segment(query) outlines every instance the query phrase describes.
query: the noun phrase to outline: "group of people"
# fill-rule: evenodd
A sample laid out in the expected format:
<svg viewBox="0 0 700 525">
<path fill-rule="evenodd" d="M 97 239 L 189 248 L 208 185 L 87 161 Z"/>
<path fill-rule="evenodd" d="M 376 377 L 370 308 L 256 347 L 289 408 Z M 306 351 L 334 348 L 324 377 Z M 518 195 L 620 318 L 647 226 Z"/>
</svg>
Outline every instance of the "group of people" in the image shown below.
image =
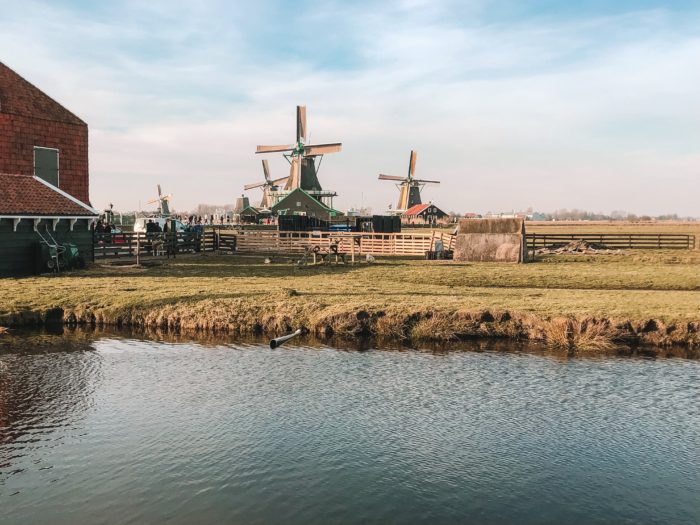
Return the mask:
<svg viewBox="0 0 700 525">
<path fill-rule="evenodd" d="M 94 228 L 95 233 L 102 234 L 107 234 L 112 233 L 118 231 L 114 224 L 109 223 L 106 219 L 102 218 L 95 223 Z"/>
<path fill-rule="evenodd" d="M 185 225 L 189 227 L 201 226 L 233 224 L 233 218 L 231 214 L 213 214 L 209 215 L 175 215 L 172 217 L 176 218 Z"/>
</svg>

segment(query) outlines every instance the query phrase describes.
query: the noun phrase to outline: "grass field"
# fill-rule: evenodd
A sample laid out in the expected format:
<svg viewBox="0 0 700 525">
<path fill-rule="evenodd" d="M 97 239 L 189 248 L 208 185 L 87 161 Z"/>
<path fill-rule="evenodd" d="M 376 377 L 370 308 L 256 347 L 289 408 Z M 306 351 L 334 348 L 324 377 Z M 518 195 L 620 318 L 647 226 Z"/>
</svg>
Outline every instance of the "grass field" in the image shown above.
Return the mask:
<svg viewBox="0 0 700 525">
<path fill-rule="evenodd" d="M 569 221 L 549 222 L 527 221 L 526 226 L 527 233 L 584 233 L 601 234 L 628 233 L 667 234 L 692 234 L 700 237 L 700 222 L 675 222 L 671 221 L 655 222 L 596 221 Z"/>
<path fill-rule="evenodd" d="M 536 263 L 521 265 L 479 263 L 474 264 L 387 258 L 370 265 L 297 267 L 289 261 L 262 265 L 262 257 L 196 255 L 180 257 L 151 268 L 97 266 L 87 271 L 59 276 L 1 280 L 0 325 L 30 324 L 57 317 L 65 321 L 112 325 L 157 326 L 188 330 L 279 333 L 301 325 L 320 335 L 369 333 L 397 338 L 414 337 L 442 340 L 483 335 L 540 339 L 574 345 L 577 332 L 605 333 L 605 340 L 632 338 L 651 344 L 697 344 L 700 325 L 700 252 L 631 252 L 621 255 L 571 256 L 544 256 Z"/>
</svg>

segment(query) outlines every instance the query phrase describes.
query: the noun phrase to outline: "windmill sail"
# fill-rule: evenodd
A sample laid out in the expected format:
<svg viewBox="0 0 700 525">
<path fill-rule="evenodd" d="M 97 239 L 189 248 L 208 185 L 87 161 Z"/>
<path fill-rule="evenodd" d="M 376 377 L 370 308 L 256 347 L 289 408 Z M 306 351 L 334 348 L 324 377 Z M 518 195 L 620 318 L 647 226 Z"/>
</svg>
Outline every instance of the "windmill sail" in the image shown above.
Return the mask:
<svg viewBox="0 0 700 525">
<path fill-rule="evenodd" d="M 255 153 L 283 153 L 290 163 L 290 173 L 285 186 L 285 190 L 293 190 L 299 188 L 309 191 L 323 191 L 317 175 L 318 168 L 314 158 L 329 154 L 340 152 L 342 148 L 342 143 L 304 144 L 308 138 L 307 114 L 306 106 L 296 106 L 296 144 L 272 146 L 258 145 Z"/>
<path fill-rule="evenodd" d="M 407 176 L 403 177 L 381 174 L 378 177 L 379 180 L 386 180 L 398 182 L 399 192 L 399 197 L 396 210 L 406 210 L 418 204 L 421 204 L 421 193 L 422 187 L 426 184 L 440 184 L 437 180 L 416 179 L 415 174 L 417 153 L 415 150 L 411 150 L 409 161 L 408 172 Z"/>
<path fill-rule="evenodd" d="M 286 181 L 289 177 L 284 177 L 273 180 L 270 177 L 269 165 L 267 159 L 263 159 L 262 162 L 264 180 L 260 182 L 243 185 L 245 191 L 256 188 L 261 187 L 263 188 L 263 194 L 260 202 L 259 207 L 265 209 L 270 208 L 273 204 L 273 194 L 272 192 L 277 190 L 277 185 Z"/>
</svg>

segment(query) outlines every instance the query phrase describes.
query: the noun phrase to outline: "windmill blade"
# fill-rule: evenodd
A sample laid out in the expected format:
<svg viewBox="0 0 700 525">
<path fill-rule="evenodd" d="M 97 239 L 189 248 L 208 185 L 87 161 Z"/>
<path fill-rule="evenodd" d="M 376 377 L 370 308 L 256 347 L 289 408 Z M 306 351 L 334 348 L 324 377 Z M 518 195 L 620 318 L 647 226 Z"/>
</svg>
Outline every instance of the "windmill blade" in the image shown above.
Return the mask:
<svg viewBox="0 0 700 525">
<path fill-rule="evenodd" d="M 271 181 L 269 182 L 273 185 L 276 185 L 285 181 L 290 177 L 288 176 L 280 178 Z"/>
<path fill-rule="evenodd" d="M 304 156 L 312 156 L 335 153 L 340 152 L 342 148 L 342 143 L 331 143 L 327 144 L 310 145 L 304 146 Z"/>
<path fill-rule="evenodd" d="M 413 176 L 415 172 L 415 166 L 417 153 L 413 150 L 411 150 L 410 158 L 409 171 L 409 178 L 413 178 Z"/>
<path fill-rule="evenodd" d="M 306 139 L 307 135 L 306 114 L 306 106 L 297 106 L 297 143 L 302 142 Z"/>
<path fill-rule="evenodd" d="M 244 186 L 244 191 L 245 191 L 259 187 L 263 186 L 267 184 L 267 180 L 266 182 L 253 183 L 245 185 Z"/>
<path fill-rule="evenodd" d="M 404 181 L 405 179 L 404 177 L 394 176 L 382 174 L 381 173 L 378 177 L 379 180 L 401 181 Z"/>
<path fill-rule="evenodd" d="M 270 181 L 269 170 L 268 160 L 263 158 L 262 163 L 264 175 L 265 180 L 268 182 Z"/>
<path fill-rule="evenodd" d="M 159 197 L 162 195 L 161 188 L 160 184 L 157 184 L 158 193 Z"/>
<path fill-rule="evenodd" d="M 290 170 L 290 174 L 284 189 L 292 190 L 296 189 L 300 187 L 299 166 L 301 159 L 295 156 L 291 159 Z"/>
<path fill-rule="evenodd" d="M 439 184 L 440 182 L 441 181 L 429 180 L 417 179 L 413 179 L 414 182 L 423 183 Z"/>
<path fill-rule="evenodd" d="M 148 201 L 146 201 L 146 204 L 153 204 L 161 201 L 159 200 L 161 199 L 152 199 Z"/>
<path fill-rule="evenodd" d="M 290 145 L 270 145 L 272 146 L 261 145 L 257 146 L 256 150 L 256 154 L 258 153 L 281 152 L 294 150 L 295 146 L 294 143 Z"/>
</svg>

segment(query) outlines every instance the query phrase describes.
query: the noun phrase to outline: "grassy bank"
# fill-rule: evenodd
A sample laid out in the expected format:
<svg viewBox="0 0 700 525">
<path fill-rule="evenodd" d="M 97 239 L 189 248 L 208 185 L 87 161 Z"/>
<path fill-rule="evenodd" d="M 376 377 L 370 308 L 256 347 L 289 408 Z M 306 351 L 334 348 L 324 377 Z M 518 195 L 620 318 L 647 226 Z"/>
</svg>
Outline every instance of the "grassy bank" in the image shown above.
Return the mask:
<svg viewBox="0 0 700 525">
<path fill-rule="evenodd" d="M 530 265 L 474 264 L 385 258 L 372 265 L 307 267 L 298 269 L 287 260 L 271 265 L 262 264 L 262 257 L 191 255 L 153 267 L 141 269 L 101 265 L 85 272 L 49 277 L 1 280 L 0 325 L 24 325 L 55 321 L 121 326 L 156 327 L 185 331 L 280 334 L 301 325 L 321 337 L 371 335 L 395 340 L 408 338 L 445 341 L 484 336 L 542 341 L 551 346 L 581 352 L 611 349 L 619 342 L 638 343 L 660 347 L 679 345 L 689 347 L 700 346 L 700 255 L 696 252 L 633 252 L 623 255 L 593 256 L 550 256 Z"/>
</svg>

